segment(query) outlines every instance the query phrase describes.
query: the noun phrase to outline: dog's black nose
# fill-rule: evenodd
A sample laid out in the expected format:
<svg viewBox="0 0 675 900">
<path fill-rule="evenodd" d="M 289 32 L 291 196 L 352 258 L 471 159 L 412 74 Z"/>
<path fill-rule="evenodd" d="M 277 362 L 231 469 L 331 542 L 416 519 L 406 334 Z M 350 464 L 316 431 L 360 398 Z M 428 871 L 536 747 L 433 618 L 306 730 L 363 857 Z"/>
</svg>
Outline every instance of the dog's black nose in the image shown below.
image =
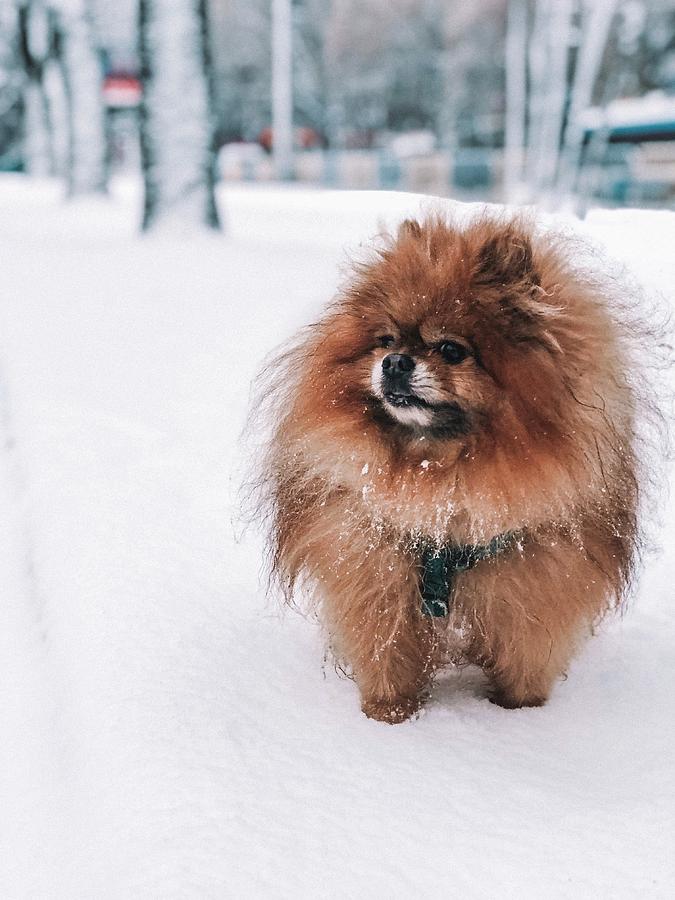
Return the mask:
<svg viewBox="0 0 675 900">
<path fill-rule="evenodd" d="M 384 357 L 382 361 L 382 369 L 385 374 L 390 376 L 410 373 L 415 367 L 415 360 L 409 355 L 392 353 Z"/>
</svg>

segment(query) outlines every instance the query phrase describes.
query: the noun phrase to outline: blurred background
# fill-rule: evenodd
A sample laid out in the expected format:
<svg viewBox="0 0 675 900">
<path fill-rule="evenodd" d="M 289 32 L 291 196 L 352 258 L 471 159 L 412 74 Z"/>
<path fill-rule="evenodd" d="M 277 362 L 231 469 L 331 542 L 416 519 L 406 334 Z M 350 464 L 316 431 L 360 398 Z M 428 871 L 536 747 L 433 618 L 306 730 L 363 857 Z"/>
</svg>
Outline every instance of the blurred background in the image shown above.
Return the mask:
<svg viewBox="0 0 675 900">
<path fill-rule="evenodd" d="M 105 190 L 111 175 L 145 171 L 145 227 L 177 204 L 214 227 L 218 225 L 212 187 L 220 180 L 252 182 L 287 181 L 334 188 L 406 190 L 469 199 L 539 203 L 583 212 L 587 205 L 672 207 L 675 202 L 675 0 L 234 0 L 0 0 L 0 170 L 61 177 L 69 194 Z M 189 211 L 184 201 L 197 181 L 202 182 Z"/>
</svg>

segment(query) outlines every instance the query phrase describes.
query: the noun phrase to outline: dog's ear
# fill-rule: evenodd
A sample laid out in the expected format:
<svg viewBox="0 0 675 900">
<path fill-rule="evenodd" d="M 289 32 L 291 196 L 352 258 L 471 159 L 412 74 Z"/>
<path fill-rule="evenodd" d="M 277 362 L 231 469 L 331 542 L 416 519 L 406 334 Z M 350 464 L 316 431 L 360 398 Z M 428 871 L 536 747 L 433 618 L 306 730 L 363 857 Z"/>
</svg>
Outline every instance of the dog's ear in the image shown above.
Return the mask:
<svg viewBox="0 0 675 900">
<path fill-rule="evenodd" d="M 422 235 L 422 229 L 419 223 L 413 219 L 405 219 L 400 225 L 398 229 L 398 238 L 399 240 L 407 238 L 419 239 Z"/>
<path fill-rule="evenodd" d="M 481 286 L 497 288 L 498 292 L 498 310 L 512 339 L 517 342 L 534 343 L 545 346 L 553 353 L 560 352 L 560 346 L 549 325 L 557 312 L 556 306 L 541 300 L 546 296 L 541 289 L 541 280 L 535 263 L 532 242 L 524 228 L 517 223 L 509 223 L 485 238 L 478 252 L 475 273 L 476 282 Z"/>
<path fill-rule="evenodd" d="M 532 244 L 529 237 L 522 228 L 510 223 L 486 239 L 478 253 L 476 276 L 478 282 L 500 284 L 529 283 L 536 286 L 540 281 L 534 264 Z"/>
</svg>

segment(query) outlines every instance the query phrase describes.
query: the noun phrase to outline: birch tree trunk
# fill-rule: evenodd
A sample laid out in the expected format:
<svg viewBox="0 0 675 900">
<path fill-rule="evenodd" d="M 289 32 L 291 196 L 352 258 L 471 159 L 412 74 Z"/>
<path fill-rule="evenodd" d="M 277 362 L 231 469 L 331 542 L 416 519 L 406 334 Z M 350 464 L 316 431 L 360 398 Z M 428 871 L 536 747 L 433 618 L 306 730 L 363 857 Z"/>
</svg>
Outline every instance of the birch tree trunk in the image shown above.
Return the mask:
<svg viewBox="0 0 675 900">
<path fill-rule="evenodd" d="M 505 53 L 505 99 L 506 103 L 504 167 L 504 194 L 507 202 L 517 202 L 522 199 L 524 188 L 524 166 L 526 139 L 527 84 L 526 80 L 527 42 L 527 0 L 509 0 L 507 19 L 507 27 Z"/>
<path fill-rule="evenodd" d="M 560 172 L 558 182 L 558 190 L 563 196 L 573 194 L 575 190 L 583 148 L 584 132 L 580 117 L 584 110 L 590 106 L 593 96 L 593 92 L 617 6 L 619 0 L 586 0 L 586 8 L 584 12 L 582 25 L 583 39 L 580 49 L 571 91 L 571 98 L 567 124 L 564 137 Z"/>
<path fill-rule="evenodd" d="M 90 10 L 82 0 L 62 1 L 60 59 L 64 85 L 68 126 L 68 136 L 66 182 L 68 196 L 106 191 L 107 183 L 107 145 L 102 90 L 102 66 L 96 46 Z"/>
<path fill-rule="evenodd" d="M 214 192 L 214 161 L 211 66 L 208 38 L 207 0 L 138 0 L 139 51 L 143 89 L 140 123 L 142 164 L 145 190 L 142 228 L 201 226 L 220 228 Z"/>
<path fill-rule="evenodd" d="M 291 0 L 272 0 L 272 122 L 273 154 L 277 179 L 288 180 L 293 176 L 293 130 L 292 126 L 293 112 L 292 81 L 292 17 Z"/>
<path fill-rule="evenodd" d="M 23 130 L 24 137 L 23 144 L 23 157 L 25 170 L 28 174 L 38 177 L 50 177 L 56 173 L 56 168 L 53 141 L 53 136 L 49 112 L 48 102 L 42 83 L 33 79 L 29 79 L 25 86 L 23 94 L 24 111 Z"/>
<path fill-rule="evenodd" d="M 25 169 L 29 174 L 40 177 L 53 176 L 57 173 L 54 148 L 53 125 L 49 97 L 45 89 L 44 74 L 53 50 L 52 16 L 46 6 L 38 0 L 18 6 L 18 43 L 24 75 L 23 99 L 24 103 L 23 154 Z"/>
<path fill-rule="evenodd" d="M 548 21 L 547 40 L 547 63 L 543 96 L 544 101 L 540 117 L 540 132 L 538 140 L 538 154 L 535 162 L 534 181 L 540 202 L 550 201 L 555 182 L 559 164 L 568 80 L 568 63 L 573 5 L 573 0 L 556 0 L 550 10 Z"/>
<path fill-rule="evenodd" d="M 51 151 L 54 161 L 54 172 L 59 178 L 67 179 L 68 168 L 70 163 L 70 128 L 68 104 L 61 65 L 58 60 L 52 60 L 46 67 L 43 79 L 43 89 L 48 102 L 50 120 L 52 132 Z"/>
<path fill-rule="evenodd" d="M 528 191 L 532 198 L 537 196 L 539 186 L 537 182 L 538 164 L 541 153 L 541 142 L 545 112 L 548 57 L 548 44 L 553 0 L 536 0 L 534 7 L 534 17 L 528 52 L 529 112 L 526 169 L 526 176 Z"/>
</svg>

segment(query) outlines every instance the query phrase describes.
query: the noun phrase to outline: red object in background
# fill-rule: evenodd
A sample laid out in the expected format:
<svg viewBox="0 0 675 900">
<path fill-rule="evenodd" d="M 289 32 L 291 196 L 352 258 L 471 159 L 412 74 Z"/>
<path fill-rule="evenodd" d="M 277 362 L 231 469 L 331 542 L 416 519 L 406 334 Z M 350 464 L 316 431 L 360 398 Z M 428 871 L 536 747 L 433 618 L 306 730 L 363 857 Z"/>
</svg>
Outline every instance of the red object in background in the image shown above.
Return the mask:
<svg viewBox="0 0 675 900">
<path fill-rule="evenodd" d="M 315 149 L 324 146 L 324 142 L 320 134 L 314 129 L 307 127 L 299 127 L 294 130 L 294 146 L 301 149 Z M 268 126 L 261 131 L 258 137 L 258 143 L 270 153 L 273 148 L 273 129 Z"/>
<path fill-rule="evenodd" d="M 139 104 L 141 98 L 142 90 L 139 79 L 134 76 L 128 75 L 121 75 L 110 74 L 104 79 L 103 86 L 103 98 L 106 105 L 111 108 L 133 108 Z"/>
<path fill-rule="evenodd" d="M 258 137 L 258 142 L 263 148 L 269 152 L 271 152 L 272 148 L 273 140 L 272 128 L 268 126 L 261 131 Z"/>
</svg>

